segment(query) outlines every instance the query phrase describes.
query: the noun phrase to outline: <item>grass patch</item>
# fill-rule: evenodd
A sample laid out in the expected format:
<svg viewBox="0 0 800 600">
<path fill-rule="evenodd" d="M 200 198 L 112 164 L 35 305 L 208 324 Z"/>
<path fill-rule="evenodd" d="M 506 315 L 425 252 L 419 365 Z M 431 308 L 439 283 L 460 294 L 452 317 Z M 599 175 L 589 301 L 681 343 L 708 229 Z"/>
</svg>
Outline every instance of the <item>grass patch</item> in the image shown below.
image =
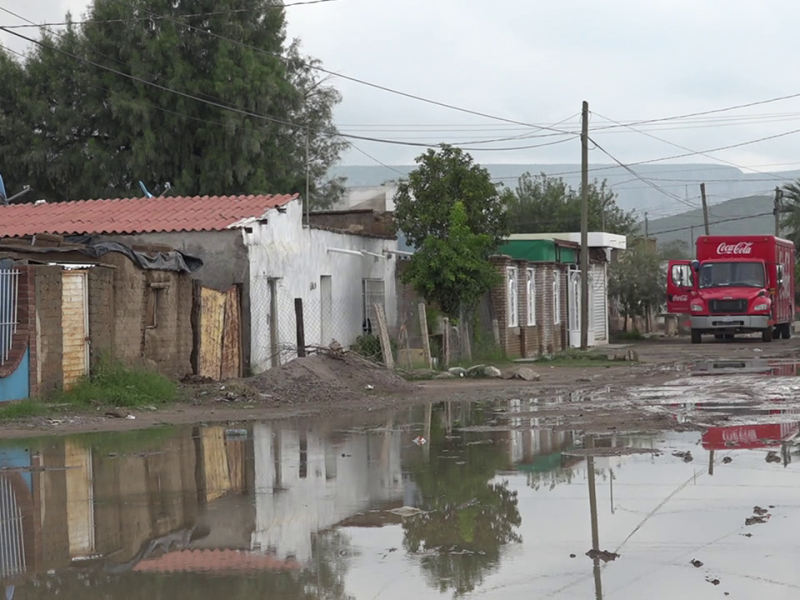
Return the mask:
<svg viewBox="0 0 800 600">
<path fill-rule="evenodd" d="M 35 400 L 28 399 L 24 400 L 4 403 L 0 406 L 0 421 L 4 421 L 42 416 L 49 413 L 49 409 L 47 405 Z"/>
<path fill-rule="evenodd" d="M 624 332 L 620 332 L 616 333 L 611 336 L 614 341 L 642 341 L 647 338 L 638 330 L 634 330 L 632 331 Z"/>
<path fill-rule="evenodd" d="M 55 403 L 69 404 L 73 406 L 89 406 L 104 405 L 122 407 L 132 407 L 163 404 L 174 402 L 178 396 L 178 385 L 164 376 L 144 368 L 129 368 L 117 362 L 103 360 L 98 364 L 93 373 L 68 390 L 56 393 L 52 399 Z"/>
</svg>

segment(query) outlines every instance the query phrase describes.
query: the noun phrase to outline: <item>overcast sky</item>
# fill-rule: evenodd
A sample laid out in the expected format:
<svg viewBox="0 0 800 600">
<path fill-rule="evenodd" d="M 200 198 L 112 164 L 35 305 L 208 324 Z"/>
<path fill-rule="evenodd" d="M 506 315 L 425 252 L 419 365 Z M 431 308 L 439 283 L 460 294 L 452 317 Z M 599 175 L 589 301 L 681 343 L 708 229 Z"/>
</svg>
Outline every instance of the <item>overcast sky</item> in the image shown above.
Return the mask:
<svg viewBox="0 0 800 600">
<path fill-rule="evenodd" d="M 416 95 L 532 125 L 550 125 L 563 121 L 557 129 L 577 130 L 582 100 L 587 100 L 593 112 L 591 128 L 604 127 L 604 117 L 619 121 L 657 119 L 800 93 L 800 82 L 793 79 L 800 43 L 795 28 L 800 19 L 800 2 L 785 0 L 762 2 L 738 0 L 496 0 L 335 0 L 327 3 L 288 7 L 289 35 L 302 38 L 305 52 L 322 60 L 328 69 Z M 333 80 L 345 97 L 336 114 L 343 133 L 403 141 L 455 143 L 544 133 L 530 128 L 464 114 L 340 79 Z M 800 129 L 800 98 L 701 117 L 641 126 L 645 131 L 696 152 L 745 142 Z M 576 137 L 527 138 L 494 144 L 469 144 L 477 160 L 486 163 L 578 163 L 581 149 Z M 741 165 L 774 170 L 800 167 L 800 133 L 715 153 L 716 157 Z M 686 152 L 634 131 L 618 128 L 612 132 L 597 131 L 591 136 L 605 149 L 623 162 L 651 160 Z M 58 21 L 69 8 L 77 18 L 85 9 L 86 0 L 6 0 L 3 5 L 35 21 Z M 378 160 L 390 164 L 409 164 L 421 149 L 360 140 L 355 145 Z M 354 149 L 345 156 L 345 165 L 376 164 Z M 519 147 L 564 140 L 551 146 L 515 151 L 482 151 L 477 148 Z M 610 162 L 597 148 L 590 154 L 593 163 Z M 708 157 L 695 156 L 678 162 L 716 162 Z M 19 23 L 4 13 L 0 23 Z"/>
</svg>

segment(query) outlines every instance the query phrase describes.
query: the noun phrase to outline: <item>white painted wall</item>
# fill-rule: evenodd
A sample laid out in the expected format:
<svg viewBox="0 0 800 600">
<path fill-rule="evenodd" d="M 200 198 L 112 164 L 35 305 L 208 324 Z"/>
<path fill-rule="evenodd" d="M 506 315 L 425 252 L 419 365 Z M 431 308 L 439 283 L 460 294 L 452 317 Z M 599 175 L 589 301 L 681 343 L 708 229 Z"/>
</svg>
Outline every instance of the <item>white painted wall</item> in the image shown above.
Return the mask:
<svg viewBox="0 0 800 600">
<path fill-rule="evenodd" d="M 281 560 L 292 556 L 302 564 L 312 560 L 312 535 L 329 528 L 343 520 L 384 502 L 403 499 L 404 488 L 401 465 L 401 432 L 396 430 L 381 434 L 350 435 L 341 443 L 335 444 L 321 432 L 310 429 L 306 431 L 307 470 L 304 477 L 300 477 L 300 435 L 298 431 L 267 423 L 254 425 L 256 527 L 251 539 L 251 548 L 257 551 L 274 552 Z"/>
<path fill-rule="evenodd" d="M 370 186 L 356 186 L 347 188 L 345 195 L 334 207 L 337 210 L 341 210 L 359 208 L 371 208 L 378 211 L 382 211 L 393 212 L 395 208 L 394 197 L 397 192 L 398 186 L 395 182 L 386 185 Z"/>
<path fill-rule="evenodd" d="M 320 276 L 331 276 L 332 305 L 330 329 L 332 337 L 347 348 L 363 331 L 362 281 L 366 278 L 384 280 L 387 323 L 391 329 L 396 321 L 395 271 L 397 256 L 386 251 L 397 251 L 397 241 L 345 234 L 303 227 L 302 204 L 299 199 L 288 203 L 285 214 L 273 209 L 268 212 L 266 222 L 240 223 L 252 228 L 252 234 L 243 230 L 244 243 L 248 248 L 250 266 L 251 332 L 251 364 L 256 373 L 270 368 L 270 356 L 296 343 L 294 298 L 302 298 L 304 302 L 306 344 L 328 345 L 332 340 L 321 340 L 323 310 L 320 291 Z M 270 341 L 270 299 L 268 282 L 269 278 L 277 278 L 279 348 L 272 348 Z M 332 250 L 365 251 L 384 257 L 354 255 L 336 252 Z M 284 352 L 283 359 L 289 358 L 293 354 Z"/>
</svg>

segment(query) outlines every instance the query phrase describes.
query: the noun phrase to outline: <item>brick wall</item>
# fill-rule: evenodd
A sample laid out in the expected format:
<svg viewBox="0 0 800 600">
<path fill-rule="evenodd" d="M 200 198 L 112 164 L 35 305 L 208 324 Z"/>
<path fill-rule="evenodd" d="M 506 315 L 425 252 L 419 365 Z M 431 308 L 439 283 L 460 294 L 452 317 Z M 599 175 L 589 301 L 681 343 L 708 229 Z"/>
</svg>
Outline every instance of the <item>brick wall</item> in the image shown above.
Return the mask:
<svg viewBox="0 0 800 600">
<path fill-rule="evenodd" d="M 490 259 L 502 276 L 504 282 L 491 292 L 495 315 L 498 321 L 501 346 L 508 357 L 534 357 L 561 351 L 566 347 L 567 329 L 567 266 L 554 263 L 538 263 L 514 260 L 507 256 L 497 256 Z M 509 327 L 508 285 L 507 268 L 517 267 L 518 322 L 516 327 Z M 533 269 L 535 285 L 535 324 L 528 326 L 528 305 L 527 268 Z M 560 302 L 557 308 L 553 292 L 553 283 L 557 272 L 560 282 Z M 559 323 L 555 322 L 555 311 L 558 307 Z"/>
<path fill-rule="evenodd" d="M 35 275 L 35 312 L 37 356 L 35 376 L 33 373 L 30 381 L 38 384 L 38 394 L 46 395 L 61 387 L 63 380 L 62 353 L 63 343 L 62 320 L 62 268 L 53 266 L 37 266 L 32 268 Z M 31 388 L 31 395 L 36 394 Z"/>
<path fill-rule="evenodd" d="M 181 377 L 192 372 L 191 357 L 193 340 L 191 319 L 192 303 L 192 280 L 188 274 L 164 271 L 142 271 L 122 254 L 110 254 L 105 257 L 114 267 L 113 291 L 114 305 L 112 342 L 115 357 L 128 365 L 144 365 L 170 377 Z M 157 294 L 155 327 L 148 327 L 147 314 L 151 294 Z M 98 299 L 108 294 L 103 281 L 99 279 L 100 288 L 97 292 Z"/>
<path fill-rule="evenodd" d="M 109 357 L 113 355 L 115 350 L 114 321 L 116 303 L 115 302 L 114 284 L 115 272 L 112 268 L 96 267 L 88 270 L 88 311 L 90 346 L 90 366 L 93 370 L 103 356 Z"/>
</svg>

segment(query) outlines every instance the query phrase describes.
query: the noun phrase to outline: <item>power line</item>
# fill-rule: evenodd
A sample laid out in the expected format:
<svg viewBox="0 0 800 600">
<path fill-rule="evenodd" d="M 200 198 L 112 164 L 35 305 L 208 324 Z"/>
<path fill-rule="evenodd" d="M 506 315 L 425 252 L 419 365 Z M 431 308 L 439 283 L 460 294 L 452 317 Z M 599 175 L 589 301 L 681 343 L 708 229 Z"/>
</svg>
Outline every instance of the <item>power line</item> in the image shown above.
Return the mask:
<svg viewBox="0 0 800 600">
<path fill-rule="evenodd" d="M 699 155 L 705 156 L 714 160 L 742 170 L 745 168 L 737 164 L 714 156 L 705 152 L 697 152 L 687 147 L 669 141 L 647 132 L 639 130 L 630 125 L 625 125 L 595 112 L 603 119 L 627 128 L 635 132 L 685 151 L 694 152 Z M 783 180 L 781 178 L 757 169 L 748 169 L 763 175 L 767 175 L 775 179 Z"/>
<path fill-rule="evenodd" d="M 175 94 L 189 99 L 246 116 L 302 130 L 310 130 L 309 126 L 261 114 L 224 104 L 218 99 L 210 100 L 185 92 L 173 89 L 109 67 L 76 55 L 54 46 L 49 45 L 0 26 L 0 30 L 45 48 L 59 53 L 78 61 L 115 74 L 162 91 Z M 343 138 L 394 145 L 427 148 L 437 148 L 440 144 L 406 142 L 337 132 L 335 135 Z M 543 144 L 510 148 L 501 148 L 491 149 L 495 151 L 500 151 L 526 149 L 552 145 L 569 140 L 560 140 L 555 142 L 548 142 Z M 1 6 L 0 9 L 22 19 L 27 20 Z M 463 148 L 472 151 L 483 151 L 488 149 Z M 182 113 L 173 113 L 190 118 L 195 119 Z M 160 109 L 166 112 L 175 112 L 164 109 Z"/>
<path fill-rule="evenodd" d="M 451 110 L 484 118 L 524 126 L 539 130 L 547 130 L 556 132 L 561 134 L 574 135 L 573 132 L 565 131 L 546 126 L 539 126 L 462 107 L 434 100 L 350 76 L 341 74 L 307 62 L 307 67 L 326 74 L 386 92 Z M 111 0 L 116 3 L 134 10 L 140 10 L 159 17 L 165 20 L 194 31 L 264 54 L 283 58 L 280 54 L 262 49 L 215 33 L 211 31 L 198 28 L 168 16 L 163 16 L 148 10 L 134 7 L 123 0 Z"/>
<path fill-rule="evenodd" d="M 711 225 L 715 225 L 729 222 L 745 220 L 765 216 L 772 216 L 774 212 L 766 212 L 764 213 L 757 213 L 757 214 L 728 218 L 715 221 L 708 223 Z M 687 226 L 654 232 L 650 232 L 651 236 L 690 230 L 690 229 L 695 228 L 702 227 L 702 223 L 698 225 Z"/>
<path fill-rule="evenodd" d="M 621 167 L 630 173 L 636 178 L 642 181 L 663 194 L 683 204 L 692 208 L 697 208 L 693 205 L 677 195 L 667 191 L 651 181 L 641 176 L 633 170 L 630 166 L 623 163 L 607 151 L 594 140 L 591 137 L 589 138 L 595 146 L 615 162 Z"/>
</svg>

